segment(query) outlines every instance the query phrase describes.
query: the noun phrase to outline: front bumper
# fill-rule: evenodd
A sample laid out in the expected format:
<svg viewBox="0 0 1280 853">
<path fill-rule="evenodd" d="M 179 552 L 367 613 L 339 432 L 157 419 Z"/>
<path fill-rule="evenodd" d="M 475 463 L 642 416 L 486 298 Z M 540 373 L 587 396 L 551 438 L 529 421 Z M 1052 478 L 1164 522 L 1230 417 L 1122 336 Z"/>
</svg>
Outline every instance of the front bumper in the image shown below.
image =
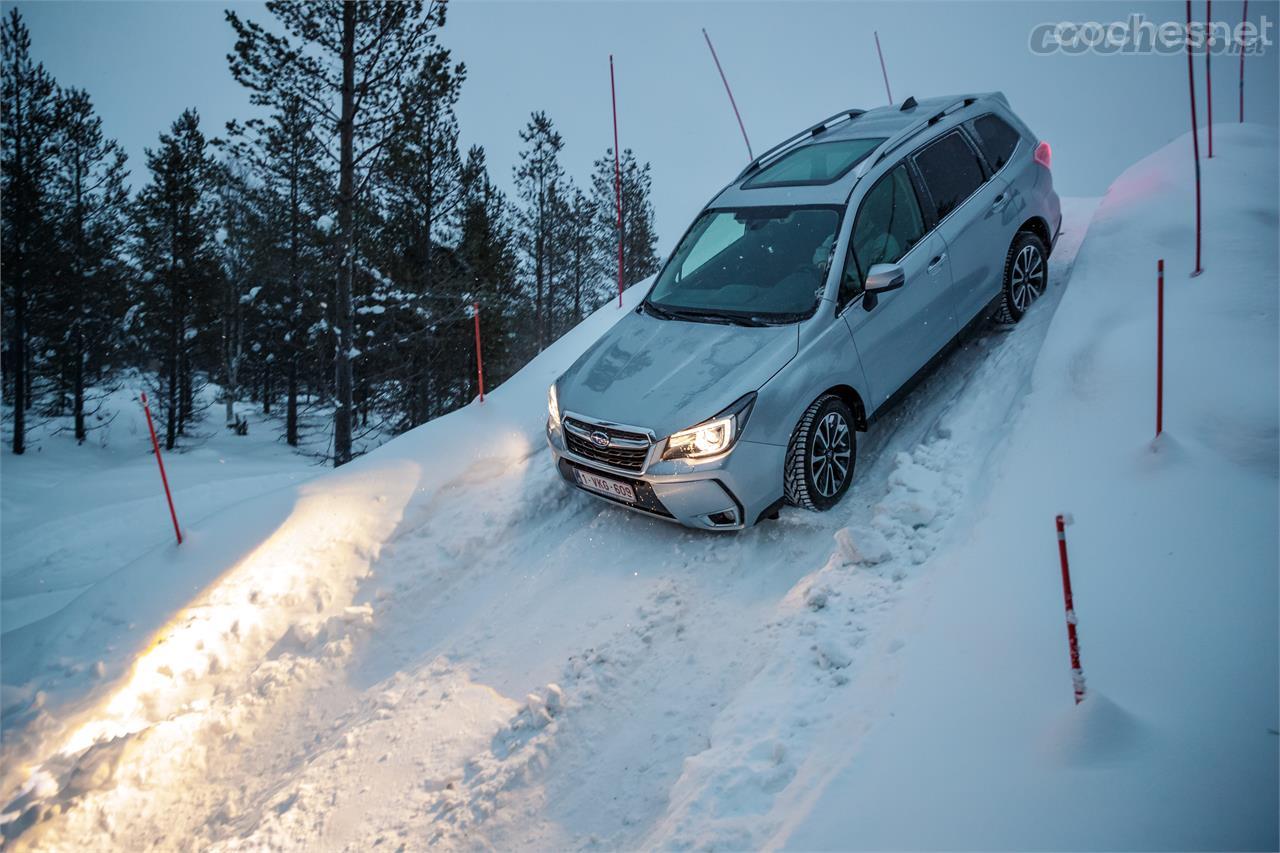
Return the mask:
<svg viewBox="0 0 1280 853">
<path fill-rule="evenodd" d="M 713 530 L 737 530 L 754 524 L 781 501 L 784 447 L 739 439 L 725 455 L 706 461 L 660 460 L 660 446 L 650 456 L 652 460 L 641 472 L 625 471 L 576 454 L 567 448 L 562 429 L 548 421 L 547 441 L 556 459 L 557 469 L 566 482 L 595 497 L 652 516 L 694 528 Z M 637 495 L 634 503 L 580 486 L 574 477 L 574 468 L 631 485 Z"/>
</svg>

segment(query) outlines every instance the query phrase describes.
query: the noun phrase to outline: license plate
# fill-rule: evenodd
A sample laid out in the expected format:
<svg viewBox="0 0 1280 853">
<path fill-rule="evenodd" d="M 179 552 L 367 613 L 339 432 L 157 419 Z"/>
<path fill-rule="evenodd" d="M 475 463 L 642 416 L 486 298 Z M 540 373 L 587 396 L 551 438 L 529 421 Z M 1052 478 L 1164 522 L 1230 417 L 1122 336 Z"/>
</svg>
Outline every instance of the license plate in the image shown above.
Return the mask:
<svg viewBox="0 0 1280 853">
<path fill-rule="evenodd" d="M 631 485 L 574 468 L 573 470 L 576 481 L 582 487 L 621 499 L 634 504 L 636 500 L 634 489 Z"/>
</svg>

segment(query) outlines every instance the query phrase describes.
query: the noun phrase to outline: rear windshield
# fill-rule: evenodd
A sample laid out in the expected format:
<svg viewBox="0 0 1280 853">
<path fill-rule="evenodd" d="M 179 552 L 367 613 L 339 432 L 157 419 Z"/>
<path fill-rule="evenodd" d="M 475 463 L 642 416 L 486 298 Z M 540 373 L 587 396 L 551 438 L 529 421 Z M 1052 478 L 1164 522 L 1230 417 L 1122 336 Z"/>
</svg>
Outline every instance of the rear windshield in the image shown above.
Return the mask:
<svg viewBox="0 0 1280 853">
<path fill-rule="evenodd" d="M 734 315 L 776 321 L 795 320 L 812 312 L 818 301 L 828 270 L 840 220 L 836 207 L 765 207 L 709 210 L 704 212 L 686 234 L 648 296 L 648 302 L 660 310 L 730 316 Z"/>
<path fill-rule="evenodd" d="M 767 166 L 743 184 L 743 188 L 756 188 L 778 186 L 828 184 L 840 178 L 872 152 L 885 139 L 881 138 L 865 138 L 834 141 L 803 146 L 785 155 L 775 162 Z"/>
</svg>

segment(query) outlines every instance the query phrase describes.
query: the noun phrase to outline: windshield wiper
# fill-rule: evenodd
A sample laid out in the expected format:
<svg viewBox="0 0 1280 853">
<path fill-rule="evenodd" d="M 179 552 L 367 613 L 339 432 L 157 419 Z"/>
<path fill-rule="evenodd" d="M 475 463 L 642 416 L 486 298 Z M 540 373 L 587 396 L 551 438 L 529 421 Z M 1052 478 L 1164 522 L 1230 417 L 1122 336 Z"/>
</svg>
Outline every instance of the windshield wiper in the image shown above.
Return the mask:
<svg viewBox="0 0 1280 853">
<path fill-rule="evenodd" d="M 675 319 L 696 322 L 705 322 L 752 327 L 763 327 L 778 324 L 759 316 L 744 313 L 686 308 L 673 308 L 659 307 L 654 303 L 646 300 L 641 303 L 644 310 L 661 319 Z"/>
<path fill-rule="evenodd" d="M 665 320 L 675 319 L 675 315 L 668 311 L 659 307 L 647 299 L 641 302 L 640 307 L 644 312 Z"/>
</svg>

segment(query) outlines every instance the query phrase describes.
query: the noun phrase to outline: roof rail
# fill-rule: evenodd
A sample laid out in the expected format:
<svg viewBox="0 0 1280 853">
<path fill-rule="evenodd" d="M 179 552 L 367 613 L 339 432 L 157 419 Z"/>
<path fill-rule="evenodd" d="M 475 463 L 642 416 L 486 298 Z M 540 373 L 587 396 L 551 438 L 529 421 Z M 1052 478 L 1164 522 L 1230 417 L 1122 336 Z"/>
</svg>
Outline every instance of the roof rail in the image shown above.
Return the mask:
<svg viewBox="0 0 1280 853">
<path fill-rule="evenodd" d="M 774 159 L 780 154 L 789 149 L 802 140 L 819 135 L 837 124 L 853 120 L 865 113 L 864 109 L 850 108 L 837 113 L 800 132 L 769 149 L 751 161 L 735 179 L 734 183 L 739 182 L 747 176 L 760 168 L 765 161 Z"/>
<path fill-rule="evenodd" d="M 950 114 L 960 109 L 966 108 L 981 98 L 987 96 L 980 94 L 970 94 L 959 97 L 948 103 L 941 109 L 907 126 L 881 144 L 874 158 L 868 158 L 863 161 L 869 168 L 883 160 L 886 156 L 925 129 L 934 125 Z"/>
</svg>

